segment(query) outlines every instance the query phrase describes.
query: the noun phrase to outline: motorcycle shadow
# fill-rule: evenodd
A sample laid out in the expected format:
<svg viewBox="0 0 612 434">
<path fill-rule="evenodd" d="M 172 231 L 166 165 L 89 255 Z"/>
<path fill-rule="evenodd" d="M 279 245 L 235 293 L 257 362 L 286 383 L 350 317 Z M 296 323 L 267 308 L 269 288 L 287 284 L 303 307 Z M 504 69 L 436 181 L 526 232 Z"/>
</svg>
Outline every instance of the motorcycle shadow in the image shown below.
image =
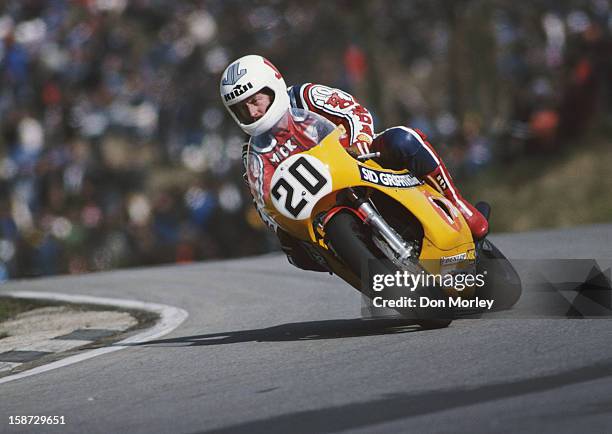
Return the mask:
<svg viewBox="0 0 612 434">
<path fill-rule="evenodd" d="M 412 321 L 393 319 L 373 319 L 369 320 L 357 319 L 345 319 L 341 320 L 330 320 L 289 323 L 258 329 L 234 331 L 163 339 L 134 344 L 136 346 L 208 346 L 250 342 L 268 342 L 333 339 L 405 333 L 421 331 L 421 327 Z"/>
</svg>

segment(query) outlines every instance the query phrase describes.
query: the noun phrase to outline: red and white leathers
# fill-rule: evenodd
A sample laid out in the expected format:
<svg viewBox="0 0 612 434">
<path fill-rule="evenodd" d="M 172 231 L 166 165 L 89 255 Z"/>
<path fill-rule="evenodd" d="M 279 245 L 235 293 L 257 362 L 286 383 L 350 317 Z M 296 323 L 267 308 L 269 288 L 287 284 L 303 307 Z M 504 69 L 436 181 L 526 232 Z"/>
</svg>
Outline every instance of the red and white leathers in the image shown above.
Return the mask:
<svg viewBox="0 0 612 434">
<path fill-rule="evenodd" d="M 302 85 L 288 87 L 288 93 L 292 107 L 311 111 L 321 115 L 337 125 L 343 125 L 347 133 L 340 140 L 345 147 L 353 146 L 362 154 L 373 152 L 380 152 L 379 162 L 382 166 L 398 170 L 408 168 L 411 172 L 437 189 L 455 205 L 465 218 L 475 239 L 483 238 L 488 233 L 488 223 L 484 216 L 462 197 L 443 162 L 426 138 L 420 131 L 404 127 L 392 127 L 378 134 L 374 134 L 373 118 L 367 109 L 359 103 L 349 94 L 341 90 L 317 84 L 306 83 Z M 286 137 L 280 135 L 276 146 L 259 153 L 263 178 L 271 177 L 275 167 L 287 157 L 300 151 L 299 147 L 286 144 Z"/>
<path fill-rule="evenodd" d="M 345 147 L 356 146 L 360 153 L 365 154 L 370 152 L 369 147 L 374 139 L 373 120 L 372 116 L 366 108 L 355 100 L 353 96 L 341 90 L 317 84 L 308 83 L 300 86 L 291 86 L 288 90 L 291 106 L 312 111 L 323 116 L 336 125 L 343 125 L 348 134 L 340 140 Z"/>
</svg>

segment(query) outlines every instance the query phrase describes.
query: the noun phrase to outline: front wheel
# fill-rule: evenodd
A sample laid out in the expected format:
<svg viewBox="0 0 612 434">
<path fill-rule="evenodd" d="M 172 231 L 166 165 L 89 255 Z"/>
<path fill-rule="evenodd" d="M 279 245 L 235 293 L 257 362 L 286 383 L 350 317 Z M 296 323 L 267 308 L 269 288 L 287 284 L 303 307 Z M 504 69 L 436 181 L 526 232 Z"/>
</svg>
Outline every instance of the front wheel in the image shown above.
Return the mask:
<svg viewBox="0 0 612 434">
<path fill-rule="evenodd" d="M 389 261 L 385 260 L 382 254 L 374 245 L 371 240 L 371 235 L 367 227 L 354 214 L 347 212 L 340 212 L 333 216 L 326 226 L 326 241 L 336 256 L 354 276 L 351 285 L 370 299 L 381 294 L 373 291 L 369 284 L 369 277 L 378 274 L 386 275 L 393 274 L 400 270 Z M 449 312 L 441 309 L 432 310 L 419 308 L 413 309 L 407 308 L 395 308 L 401 315 L 407 318 L 414 318 L 421 327 L 428 329 L 445 328 L 451 323 Z M 412 297 L 427 296 L 428 298 L 439 299 L 445 296 L 440 288 L 422 288 L 411 293 Z M 395 296 L 402 296 L 398 291 Z"/>
</svg>

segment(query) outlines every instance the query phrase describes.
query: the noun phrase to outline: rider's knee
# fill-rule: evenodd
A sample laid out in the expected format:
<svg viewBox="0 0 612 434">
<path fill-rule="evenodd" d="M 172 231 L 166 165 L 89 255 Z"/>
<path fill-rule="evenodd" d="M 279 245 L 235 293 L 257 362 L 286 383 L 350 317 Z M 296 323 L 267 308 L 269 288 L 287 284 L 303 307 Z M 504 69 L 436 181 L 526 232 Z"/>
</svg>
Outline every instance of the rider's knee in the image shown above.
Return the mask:
<svg viewBox="0 0 612 434">
<path fill-rule="evenodd" d="M 421 149 L 422 145 L 418 138 L 418 134 L 414 131 L 408 128 L 402 127 L 389 128 L 385 133 L 385 141 L 390 148 L 405 158 L 410 158 L 415 156 Z"/>
</svg>

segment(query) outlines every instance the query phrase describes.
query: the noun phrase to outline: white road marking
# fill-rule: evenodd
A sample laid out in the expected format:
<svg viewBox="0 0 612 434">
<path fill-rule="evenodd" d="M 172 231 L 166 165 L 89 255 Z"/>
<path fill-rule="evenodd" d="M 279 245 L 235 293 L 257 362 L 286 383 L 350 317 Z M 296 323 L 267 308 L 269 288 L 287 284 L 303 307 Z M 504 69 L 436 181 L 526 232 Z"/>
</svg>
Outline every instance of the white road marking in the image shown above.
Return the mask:
<svg viewBox="0 0 612 434">
<path fill-rule="evenodd" d="M 130 337 L 106 347 L 91 350 L 19 373 L 0 378 L 0 384 L 38 374 L 69 365 L 101 355 L 109 353 L 125 348 L 130 345 L 156 339 L 169 333 L 179 326 L 188 316 L 188 312 L 180 308 L 161 304 L 130 300 L 58 293 L 26 291 L 14 291 L 12 292 L 0 292 L 0 295 L 17 298 L 48 300 L 83 304 L 106 305 L 127 309 L 143 310 L 156 313 L 160 316 L 160 320 L 152 327 Z"/>
<path fill-rule="evenodd" d="M 21 346 L 14 349 L 17 351 L 31 351 L 56 352 L 61 352 L 65 351 L 94 342 L 91 340 L 67 340 L 51 339 L 28 345 Z"/>
</svg>

